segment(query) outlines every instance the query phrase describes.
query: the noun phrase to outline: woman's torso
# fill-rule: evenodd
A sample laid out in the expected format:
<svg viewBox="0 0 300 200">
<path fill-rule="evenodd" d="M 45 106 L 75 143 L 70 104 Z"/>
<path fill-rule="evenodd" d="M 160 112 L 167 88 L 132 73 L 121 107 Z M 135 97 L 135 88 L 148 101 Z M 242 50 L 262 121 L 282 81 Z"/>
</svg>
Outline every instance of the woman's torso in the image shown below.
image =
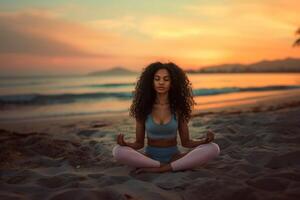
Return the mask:
<svg viewBox="0 0 300 200">
<path fill-rule="evenodd" d="M 177 117 L 175 113 L 171 113 L 170 111 L 158 110 L 157 109 L 150 113 L 147 117 L 145 123 L 145 127 L 149 146 L 160 147 L 165 147 L 176 146 L 177 144 L 177 134 L 178 126 Z"/>
</svg>

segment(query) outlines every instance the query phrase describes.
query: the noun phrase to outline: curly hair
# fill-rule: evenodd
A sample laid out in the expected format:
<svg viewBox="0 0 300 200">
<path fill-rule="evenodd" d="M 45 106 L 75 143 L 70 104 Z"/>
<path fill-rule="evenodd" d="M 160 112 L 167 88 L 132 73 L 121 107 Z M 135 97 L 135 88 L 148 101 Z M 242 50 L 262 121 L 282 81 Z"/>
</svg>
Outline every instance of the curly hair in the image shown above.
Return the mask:
<svg viewBox="0 0 300 200">
<path fill-rule="evenodd" d="M 175 64 L 171 62 L 164 64 L 160 62 L 152 63 L 145 68 L 143 70 L 137 82 L 135 87 L 135 91 L 133 91 L 133 99 L 132 103 L 130 107 L 130 116 L 138 120 L 145 120 L 148 114 L 150 114 L 152 110 L 156 96 L 156 92 L 154 88 L 154 84 L 153 82 L 155 73 L 160 69 L 165 69 L 169 72 L 171 79 L 171 85 L 170 89 L 168 93 L 171 112 L 178 114 L 179 119 L 189 121 L 191 117 L 192 107 L 196 104 L 193 98 L 192 87 L 191 83 L 183 70 Z"/>
</svg>

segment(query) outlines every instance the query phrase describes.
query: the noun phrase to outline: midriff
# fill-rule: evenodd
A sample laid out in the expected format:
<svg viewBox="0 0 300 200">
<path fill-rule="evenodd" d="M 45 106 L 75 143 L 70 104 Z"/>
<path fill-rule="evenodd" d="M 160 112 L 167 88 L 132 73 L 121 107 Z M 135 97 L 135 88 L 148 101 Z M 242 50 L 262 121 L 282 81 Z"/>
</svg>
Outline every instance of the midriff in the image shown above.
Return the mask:
<svg viewBox="0 0 300 200">
<path fill-rule="evenodd" d="M 176 138 L 166 139 L 155 139 L 147 138 L 148 142 L 146 143 L 150 146 L 159 147 L 165 147 L 176 146 L 177 144 L 177 138 L 175 137 Z"/>
</svg>

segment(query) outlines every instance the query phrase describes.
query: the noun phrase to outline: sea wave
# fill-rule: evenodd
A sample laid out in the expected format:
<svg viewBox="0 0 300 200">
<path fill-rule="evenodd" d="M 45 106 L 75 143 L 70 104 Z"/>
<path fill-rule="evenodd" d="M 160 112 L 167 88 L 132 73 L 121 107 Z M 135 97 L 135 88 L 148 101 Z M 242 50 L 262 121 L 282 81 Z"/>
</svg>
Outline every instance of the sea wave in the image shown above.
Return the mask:
<svg viewBox="0 0 300 200">
<path fill-rule="evenodd" d="M 109 83 L 107 84 L 96 84 L 88 85 L 84 85 L 81 87 L 85 87 L 100 88 L 107 88 L 122 87 L 135 86 L 135 83 Z"/>
<path fill-rule="evenodd" d="M 133 92 L 96 92 L 94 93 L 68 94 L 32 94 L 10 95 L 6 95 L 0 96 L 0 105 L 37 105 L 56 104 L 71 103 L 81 101 L 93 101 L 110 98 L 115 98 L 121 100 L 127 100 L 133 97 Z M 300 89 L 300 85 L 290 86 L 278 85 L 274 85 L 276 86 L 255 87 L 240 88 L 238 87 L 213 88 L 207 88 L 193 89 L 193 96 L 203 96 L 223 94 L 240 92 L 259 91 L 285 90 L 294 89 Z"/>
</svg>

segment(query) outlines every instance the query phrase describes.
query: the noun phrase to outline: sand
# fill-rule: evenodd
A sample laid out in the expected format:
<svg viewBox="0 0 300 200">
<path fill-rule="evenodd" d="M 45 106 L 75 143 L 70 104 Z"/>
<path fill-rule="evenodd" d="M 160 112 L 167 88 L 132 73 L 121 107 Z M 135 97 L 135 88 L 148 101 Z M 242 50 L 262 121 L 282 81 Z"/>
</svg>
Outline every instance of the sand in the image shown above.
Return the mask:
<svg viewBox="0 0 300 200">
<path fill-rule="evenodd" d="M 193 200 L 198 199 L 241 199 L 246 200 L 265 199 L 300 199 L 300 93 L 295 90 L 257 99 L 246 104 L 234 105 L 216 109 L 202 110 L 195 111 L 193 119 L 189 124 L 190 135 L 193 139 L 204 135 L 207 129 L 213 130 L 216 134 L 214 142 L 220 145 L 221 153 L 217 158 L 206 164 L 192 170 L 162 173 L 149 173 L 135 174 L 131 168 L 115 162 L 111 153 L 117 134 L 123 132 L 126 136 L 126 140 L 134 140 L 135 121 L 125 115 L 104 117 L 93 117 L 52 120 L 42 120 L 5 123 L 0 123 L 0 199 L 62 200 L 97 199 L 151 199 L 155 200 L 166 199 L 174 200 L 181 199 Z M 180 147 L 182 151 L 188 150 Z"/>
</svg>

